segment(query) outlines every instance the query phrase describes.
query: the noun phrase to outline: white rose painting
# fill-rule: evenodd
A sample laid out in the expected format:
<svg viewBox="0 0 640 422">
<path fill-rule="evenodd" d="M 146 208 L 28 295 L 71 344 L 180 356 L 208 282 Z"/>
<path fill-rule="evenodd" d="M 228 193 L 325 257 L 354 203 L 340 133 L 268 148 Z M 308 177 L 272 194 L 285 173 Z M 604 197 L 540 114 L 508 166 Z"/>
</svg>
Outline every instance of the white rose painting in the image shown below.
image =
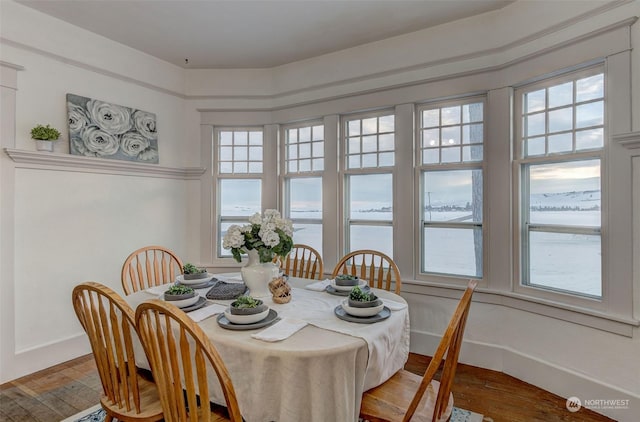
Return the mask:
<svg viewBox="0 0 640 422">
<path fill-rule="evenodd" d="M 155 164 L 159 162 L 155 114 L 72 94 L 67 94 L 67 101 L 70 147 L 71 154 L 79 155 L 142 162 Z"/>
</svg>

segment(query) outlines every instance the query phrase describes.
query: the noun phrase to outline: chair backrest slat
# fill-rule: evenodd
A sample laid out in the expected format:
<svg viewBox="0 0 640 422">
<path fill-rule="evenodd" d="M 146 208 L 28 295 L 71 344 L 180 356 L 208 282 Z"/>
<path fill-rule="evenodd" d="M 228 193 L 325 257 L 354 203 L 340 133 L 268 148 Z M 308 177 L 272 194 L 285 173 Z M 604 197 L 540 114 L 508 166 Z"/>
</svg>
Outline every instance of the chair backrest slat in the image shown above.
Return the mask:
<svg viewBox="0 0 640 422">
<path fill-rule="evenodd" d="M 151 287 L 174 281 L 176 276 L 182 273 L 183 264 L 180 258 L 172 251 L 161 246 L 148 246 L 139 249 L 131 253 L 126 259 L 123 265 L 121 273 L 121 281 L 126 295 Z"/>
<path fill-rule="evenodd" d="M 323 261 L 319 252 L 310 246 L 302 244 L 294 244 L 290 252 L 281 263 L 282 270 L 288 275 L 294 277 L 298 277 L 312 279 L 321 279 L 323 275 L 324 267 Z"/>
<path fill-rule="evenodd" d="M 135 324 L 133 311 L 125 301 L 110 288 L 94 282 L 86 282 L 75 287 L 72 294 L 72 302 L 77 316 L 89 339 L 102 385 L 104 394 L 113 404 L 128 411 L 141 412 L 141 400 L 135 365 L 135 360 L 133 344 L 134 328 Z"/>
<path fill-rule="evenodd" d="M 218 352 L 200 327 L 182 311 L 173 305 L 156 299 L 141 303 L 137 308 L 135 319 L 142 343 L 148 356 L 153 373 L 157 375 L 156 380 L 165 417 L 167 422 L 188 420 L 192 422 L 210 421 L 208 376 L 211 376 L 207 368 L 213 369 L 222 388 L 231 422 L 241 422 L 242 418 L 231 379 Z"/>
<path fill-rule="evenodd" d="M 335 266 L 331 277 L 334 278 L 339 274 L 348 274 L 357 276 L 368 281 L 371 287 L 379 288 L 390 291 L 393 283 L 395 283 L 394 293 L 399 294 L 401 290 L 401 278 L 399 270 L 394 261 L 388 256 L 381 252 L 373 250 L 358 250 L 346 254 Z"/>
<path fill-rule="evenodd" d="M 435 404 L 432 421 L 439 421 L 446 410 L 454 378 L 466 323 L 473 293 L 477 285 L 477 280 L 470 280 L 464 293 L 434 354 L 427 368 L 419 386 L 404 416 L 403 421 L 407 422 L 411 420 L 423 396 L 441 365 L 446 355 L 446 359 L 441 376 L 439 389 Z"/>
</svg>

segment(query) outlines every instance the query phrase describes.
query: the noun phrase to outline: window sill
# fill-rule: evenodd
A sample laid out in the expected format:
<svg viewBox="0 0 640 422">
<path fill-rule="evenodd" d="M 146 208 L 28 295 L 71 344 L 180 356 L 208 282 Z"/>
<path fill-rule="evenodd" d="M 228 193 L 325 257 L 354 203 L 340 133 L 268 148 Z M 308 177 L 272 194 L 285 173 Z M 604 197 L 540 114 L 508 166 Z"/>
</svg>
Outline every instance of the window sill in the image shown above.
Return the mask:
<svg viewBox="0 0 640 422">
<path fill-rule="evenodd" d="M 633 337 L 633 329 L 640 326 L 640 321 L 631 318 L 627 318 L 547 300 L 528 296 L 518 293 L 478 288 L 474 296 L 474 302 L 504 306 L 553 318 L 628 337 Z M 447 298 L 458 299 L 465 286 L 432 283 L 420 281 L 403 280 L 402 292 L 407 293 L 427 295 Z"/>
<path fill-rule="evenodd" d="M 205 173 L 205 168 L 192 167 L 177 168 L 134 162 L 88 157 L 67 154 L 43 152 L 4 148 L 5 153 L 16 163 L 16 167 L 21 168 L 47 169 L 60 168 L 70 171 L 89 173 L 115 174 L 148 177 L 154 177 L 189 180 L 199 180 L 200 176 Z"/>
</svg>

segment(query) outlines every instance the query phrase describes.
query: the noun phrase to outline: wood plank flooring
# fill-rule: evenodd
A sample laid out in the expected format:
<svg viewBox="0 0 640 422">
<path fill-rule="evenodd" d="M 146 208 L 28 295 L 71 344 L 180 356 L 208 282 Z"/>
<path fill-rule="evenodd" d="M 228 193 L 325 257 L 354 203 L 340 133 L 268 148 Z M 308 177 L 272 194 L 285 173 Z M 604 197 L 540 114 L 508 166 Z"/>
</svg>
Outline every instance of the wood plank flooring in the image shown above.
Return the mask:
<svg viewBox="0 0 640 422">
<path fill-rule="evenodd" d="M 99 399 L 102 388 L 93 357 L 92 355 L 87 355 L 35 373 L 4 384 L 0 386 L 0 421 L 36 421 L 49 422 L 61 420 L 99 403 Z"/>
<path fill-rule="evenodd" d="M 568 412 L 565 407 L 565 399 L 502 373 L 471 366 L 459 364 L 453 388 L 455 406 L 485 415 L 487 422 L 541 422 L 562 421 L 591 422 L 612 421 L 610 419 L 584 408 L 575 413 Z M 39 421 L 46 422 L 59 421 L 98 403 L 101 390 L 101 386 L 92 355 L 87 355 L 10 382 L 0 386 L 0 422 L 16 422 Z M 429 357 L 411 354 L 405 369 L 421 375 L 429 363 Z"/>
<path fill-rule="evenodd" d="M 560 421 L 591 422 L 612 421 L 612 419 L 582 407 L 578 412 L 572 413 L 566 409 L 566 399 L 546 391 L 503 373 L 463 364 L 459 364 L 457 370 L 452 390 L 455 406 L 482 414 L 495 422 L 543 422 Z M 410 354 L 405 369 L 420 375 L 424 374 L 431 357 L 414 354 Z"/>
</svg>

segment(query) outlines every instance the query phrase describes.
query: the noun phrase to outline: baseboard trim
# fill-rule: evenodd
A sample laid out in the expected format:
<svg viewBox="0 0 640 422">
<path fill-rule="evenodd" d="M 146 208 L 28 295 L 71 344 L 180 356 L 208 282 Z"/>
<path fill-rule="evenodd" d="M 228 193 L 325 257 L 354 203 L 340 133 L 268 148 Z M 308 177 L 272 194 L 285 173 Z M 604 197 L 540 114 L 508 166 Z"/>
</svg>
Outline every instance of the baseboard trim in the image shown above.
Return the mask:
<svg viewBox="0 0 640 422">
<path fill-rule="evenodd" d="M 607 400 L 611 399 L 628 400 L 628 407 L 619 409 L 591 408 L 596 412 L 619 421 L 635 421 L 636 414 L 632 412 L 640 408 L 640 395 L 616 387 L 542 360 L 504 346 L 464 340 L 459 361 L 462 363 L 502 372 L 523 381 L 565 398 L 576 396 L 583 402 L 587 400 Z M 423 355 L 432 356 L 438 345 L 442 335 L 411 330 L 411 352 Z"/>
<path fill-rule="evenodd" d="M 76 335 L 60 341 L 27 349 L 17 352 L 12 357 L 6 356 L 6 364 L 2 369 L 0 376 L 0 383 L 4 383 L 73 359 L 91 353 L 91 349 L 86 335 Z"/>
</svg>

